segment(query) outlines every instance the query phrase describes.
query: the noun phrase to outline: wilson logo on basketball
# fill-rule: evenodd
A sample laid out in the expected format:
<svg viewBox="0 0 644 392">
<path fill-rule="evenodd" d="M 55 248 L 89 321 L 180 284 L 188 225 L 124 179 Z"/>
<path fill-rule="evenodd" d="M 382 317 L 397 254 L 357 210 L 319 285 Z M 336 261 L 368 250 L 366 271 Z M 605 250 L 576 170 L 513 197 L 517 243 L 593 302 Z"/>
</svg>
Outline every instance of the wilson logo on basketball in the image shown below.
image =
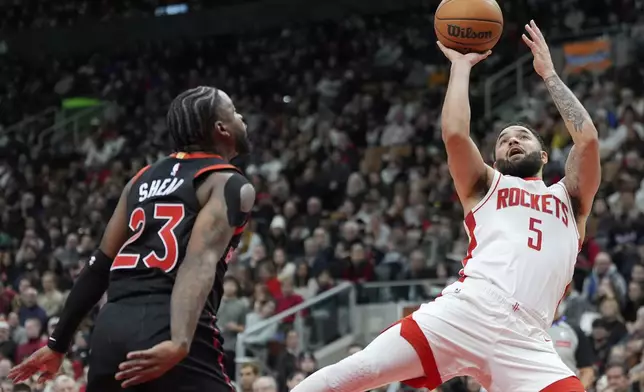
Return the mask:
<svg viewBox="0 0 644 392">
<path fill-rule="evenodd" d="M 474 39 L 492 39 L 493 35 L 492 31 L 476 31 L 471 28 L 463 28 L 457 25 L 447 24 L 447 32 L 449 36 L 457 38 Z"/>
</svg>

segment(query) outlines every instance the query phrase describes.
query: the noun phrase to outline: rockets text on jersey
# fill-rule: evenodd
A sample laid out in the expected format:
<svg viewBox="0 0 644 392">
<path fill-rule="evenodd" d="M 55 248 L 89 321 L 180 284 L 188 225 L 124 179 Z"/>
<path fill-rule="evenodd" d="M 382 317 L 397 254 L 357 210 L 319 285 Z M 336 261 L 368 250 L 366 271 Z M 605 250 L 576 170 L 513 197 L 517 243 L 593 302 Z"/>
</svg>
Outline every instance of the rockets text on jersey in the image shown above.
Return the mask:
<svg viewBox="0 0 644 392">
<path fill-rule="evenodd" d="M 579 246 L 579 234 L 570 198 L 564 184 L 559 182 L 548 187 L 540 178 L 525 179 L 503 175 L 496 170 L 490 190 L 465 218 L 465 228 L 470 240 L 467 255 L 463 261 L 462 277 L 480 278 L 489 281 L 538 315 L 546 326 L 553 320 L 556 308 L 572 278 Z"/>
</svg>

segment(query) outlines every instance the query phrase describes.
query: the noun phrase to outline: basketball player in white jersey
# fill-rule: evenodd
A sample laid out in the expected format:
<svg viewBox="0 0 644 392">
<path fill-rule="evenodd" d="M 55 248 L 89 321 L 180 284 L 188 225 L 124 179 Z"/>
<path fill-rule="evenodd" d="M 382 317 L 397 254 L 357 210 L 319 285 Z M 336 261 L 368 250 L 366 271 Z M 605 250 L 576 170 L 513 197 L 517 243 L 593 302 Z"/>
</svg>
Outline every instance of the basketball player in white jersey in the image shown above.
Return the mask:
<svg viewBox="0 0 644 392">
<path fill-rule="evenodd" d="M 469 135 L 470 115 L 468 95 L 470 68 L 491 54 L 462 54 L 438 45 L 453 65 L 442 114 L 442 135 L 447 151 L 449 168 L 465 213 L 465 224 L 470 243 L 459 281 L 447 287 L 439 298 L 416 311 L 384 332 L 363 350 L 334 365 L 322 369 L 298 385 L 292 392 L 361 392 L 398 380 L 417 388 L 424 387 L 431 389 L 456 376 L 467 375 L 476 378 L 488 392 L 583 392 L 584 388 L 574 374 L 559 358 L 547 333 L 565 289 L 571 280 L 579 245 L 583 239 L 585 223 L 600 183 L 600 163 L 597 132 L 587 112 L 555 72 L 548 47 L 536 24 L 531 22 L 523 39 L 534 55 L 534 69 L 543 79 L 574 141 L 565 169 L 565 179 L 548 187 L 542 180 L 542 169 L 549 159 L 543 144 L 535 132 L 523 125 L 513 125 L 502 130 L 496 143 L 494 167 L 487 166 Z"/>
</svg>

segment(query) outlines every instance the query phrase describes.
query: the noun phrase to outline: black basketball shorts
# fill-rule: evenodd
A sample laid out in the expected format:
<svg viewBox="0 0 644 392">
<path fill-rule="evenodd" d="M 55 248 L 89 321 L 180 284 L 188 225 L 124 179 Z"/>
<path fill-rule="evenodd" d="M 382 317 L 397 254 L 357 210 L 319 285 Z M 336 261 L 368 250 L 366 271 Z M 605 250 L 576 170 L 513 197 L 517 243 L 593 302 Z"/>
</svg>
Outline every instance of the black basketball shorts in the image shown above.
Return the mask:
<svg viewBox="0 0 644 392">
<path fill-rule="evenodd" d="M 91 340 L 87 392 L 107 392 L 124 391 L 115 379 L 119 364 L 125 360 L 128 352 L 148 349 L 161 342 L 170 339 L 170 306 L 169 300 L 165 303 L 144 304 L 136 303 L 107 303 L 101 311 L 97 319 Z M 158 379 L 125 390 L 129 392 L 195 392 L 199 391 L 220 392 L 235 392 L 224 369 L 224 354 L 219 345 L 213 320 L 212 328 L 198 327 L 189 355 L 175 367 Z"/>
</svg>

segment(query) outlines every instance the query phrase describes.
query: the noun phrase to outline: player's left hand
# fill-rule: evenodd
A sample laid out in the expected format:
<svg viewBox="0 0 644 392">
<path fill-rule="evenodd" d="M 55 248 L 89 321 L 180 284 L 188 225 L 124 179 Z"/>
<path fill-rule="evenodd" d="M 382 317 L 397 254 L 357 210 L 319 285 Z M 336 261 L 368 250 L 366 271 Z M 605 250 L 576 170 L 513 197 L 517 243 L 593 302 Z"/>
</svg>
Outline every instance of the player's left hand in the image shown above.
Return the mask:
<svg viewBox="0 0 644 392">
<path fill-rule="evenodd" d="M 54 378 L 54 376 L 58 373 L 64 358 L 64 354 L 56 352 L 46 346 L 39 349 L 25 360 L 10 370 L 7 377 L 17 384 L 28 379 L 34 374 L 39 373 L 38 383 L 43 383 Z"/>
<path fill-rule="evenodd" d="M 525 34 L 522 35 L 522 39 L 530 49 L 534 57 L 533 64 L 535 71 L 544 79 L 552 76 L 556 74 L 549 48 L 542 33 L 534 21 L 535 20 L 531 20 L 530 23 L 525 25 L 525 28 L 530 37 Z"/>
<path fill-rule="evenodd" d="M 169 340 L 158 344 L 147 350 L 131 352 L 127 354 L 127 360 L 119 365 L 119 371 L 115 376 L 116 380 L 122 380 L 122 388 L 125 388 L 147 382 L 157 378 L 164 374 L 187 356 L 188 351 L 184 348 Z"/>
</svg>

